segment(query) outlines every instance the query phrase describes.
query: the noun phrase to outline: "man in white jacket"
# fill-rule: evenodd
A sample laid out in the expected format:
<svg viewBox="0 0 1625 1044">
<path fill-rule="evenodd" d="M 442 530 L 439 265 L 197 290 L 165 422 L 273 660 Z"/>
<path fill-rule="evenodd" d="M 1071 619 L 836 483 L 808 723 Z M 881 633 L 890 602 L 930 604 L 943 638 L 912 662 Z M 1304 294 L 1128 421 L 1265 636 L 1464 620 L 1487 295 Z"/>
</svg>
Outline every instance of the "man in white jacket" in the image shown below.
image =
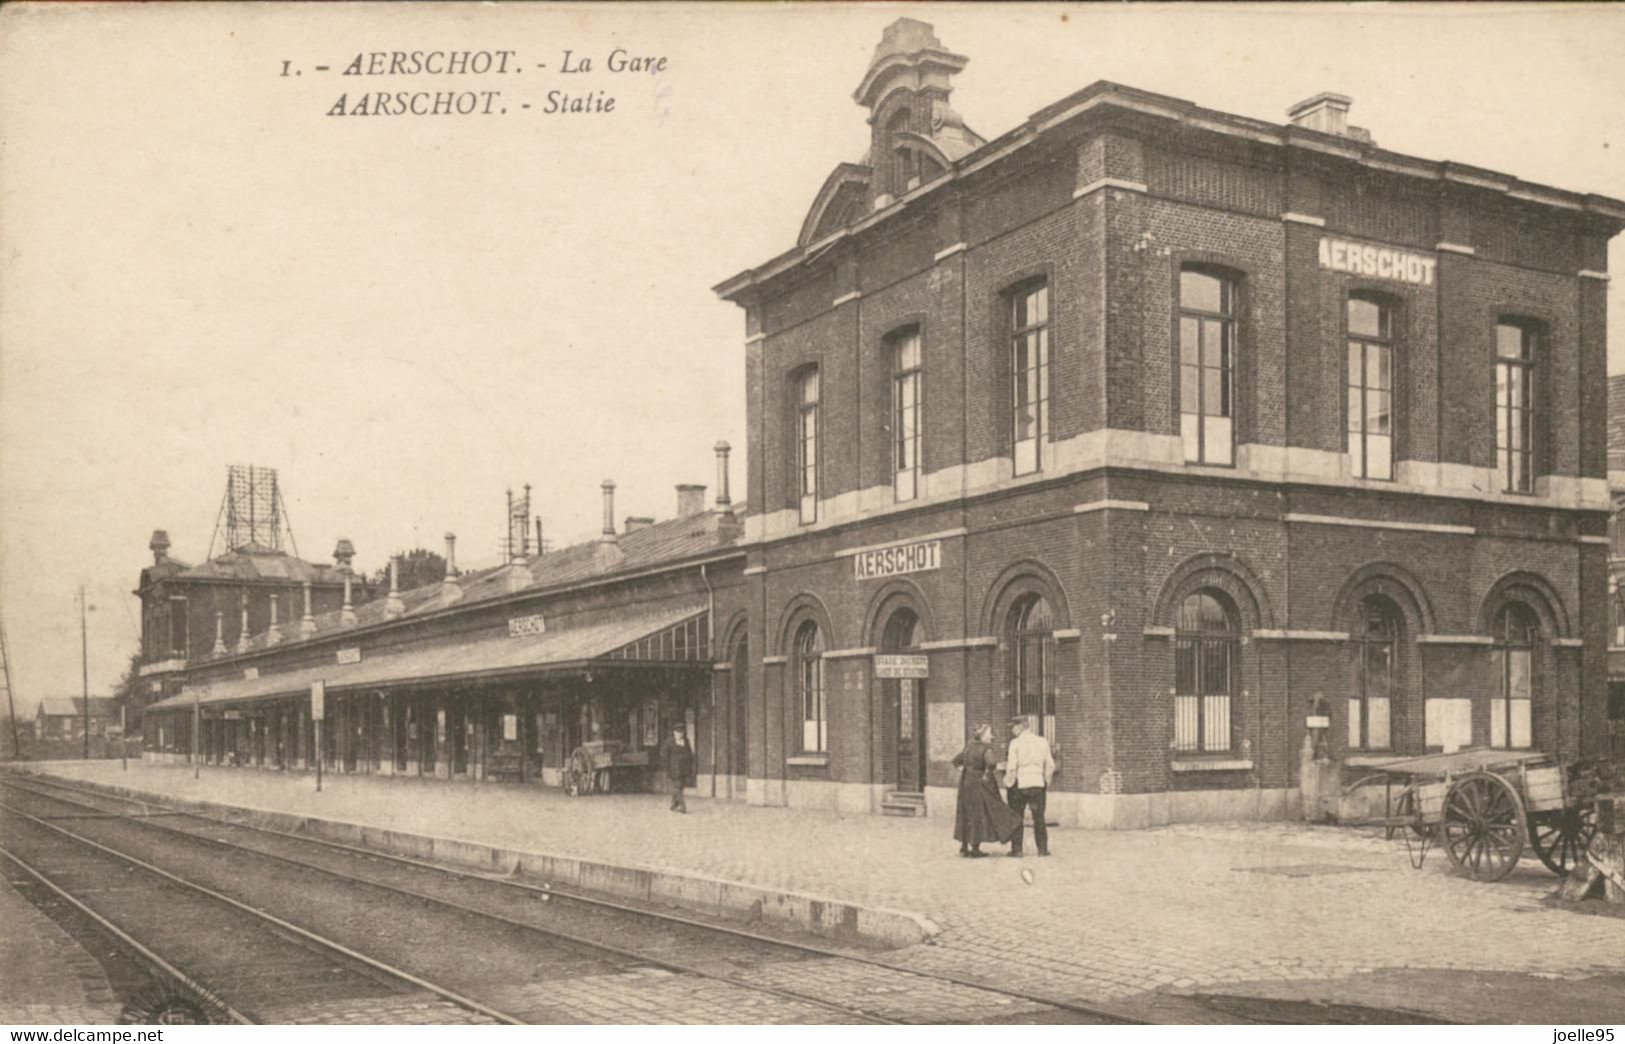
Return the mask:
<svg viewBox="0 0 1625 1044">
<path fill-rule="evenodd" d="M 1004 784 L 1007 789 L 1007 802 L 1020 818 L 1027 807 L 1032 809 L 1035 839 L 1039 856 L 1050 855 L 1045 817 L 1047 787 L 1057 767 L 1048 742 L 1044 737 L 1029 730 L 1026 717 L 1015 717 L 1009 721 L 1012 738 L 1007 752 Z M 1019 857 L 1023 854 L 1024 824 L 1018 826 L 1011 840 L 1010 856 Z"/>
</svg>

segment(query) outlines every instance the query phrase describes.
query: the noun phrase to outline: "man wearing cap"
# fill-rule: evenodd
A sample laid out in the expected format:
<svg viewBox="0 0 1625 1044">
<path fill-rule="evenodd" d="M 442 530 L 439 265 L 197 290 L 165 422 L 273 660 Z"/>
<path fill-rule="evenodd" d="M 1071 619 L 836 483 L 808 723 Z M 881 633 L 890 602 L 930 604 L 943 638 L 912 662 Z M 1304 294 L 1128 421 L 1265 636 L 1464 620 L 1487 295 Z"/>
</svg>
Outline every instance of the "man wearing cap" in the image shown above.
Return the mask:
<svg viewBox="0 0 1625 1044">
<path fill-rule="evenodd" d="M 1018 824 L 1011 840 L 1010 856 L 1019 857 L 1023 854 L 1024 824 L 1020 820 L 1026 807 L 1032 807 L 1035 838 L 1039 856 L 1049 856 L 1047 828 L 1045 813 L 1047 786 L 1055 771 L 1056 765 L 1048 741 L 1042 736 L 1029 730 L 1027 717 L 1010 718 L 1011 741 L 1007 752 L 1004 784 L 1007 789 L 1007 802 L 1018 816 Z"/>
<path fill-rule="evenodd" d="M 660 760 L 671 789 L 671 811 L 687 813 L 684 791 L 685 786 L 692 785 L 695 768 L 695 758 L 693 750 L 688 742 L 685 725 L 681 721 L 674 723 L 670 737 L 661 745 Z"/>
</svg>

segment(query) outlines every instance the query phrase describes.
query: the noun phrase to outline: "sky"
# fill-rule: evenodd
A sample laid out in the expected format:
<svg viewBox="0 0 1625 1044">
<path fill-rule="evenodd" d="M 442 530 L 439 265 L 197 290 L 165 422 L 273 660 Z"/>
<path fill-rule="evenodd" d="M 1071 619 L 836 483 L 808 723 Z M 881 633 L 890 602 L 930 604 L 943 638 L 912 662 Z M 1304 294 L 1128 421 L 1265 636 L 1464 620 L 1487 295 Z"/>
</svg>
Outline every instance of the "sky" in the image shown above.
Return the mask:
<svg viewBox="0 0 1625 1044">
<path fill-rule="evenodd" d="M 933 23 L 945 47 L 970 57 L 951 104 L 987 139 L 1085 84 L 1104 78 L 1277 123 L 1291 104 L 1327 89 L 1354 97 L 1350 118 L 1392 151 L 1482 166 L 1560 188 L 1624 198 L 1625 6 L 1237 5 L 342 5 L 184 4 L 0 6 L 0 603 L 18 708 L 81 690 L 78 586 L 86 587 L 90 690 L 110 691 L 139 641 L 137 585 L 152 530 L 168 530 L 172 556 L 194 564 L 208 553 L 231 463 L 277 467 L 299 553 L 326 562 L 340 536 L 353 540 L 362 570 L 456 531 L 460 566 L 493 564 L 502 537 L 505 491 L 530 482 L 549 537 L 565 544 L 597 533 L 602 479 L 617 481 L 616 515 L 672 516 L 678 482 L 715 484 L 714 441 L 734 444 L 734 500 L 743 500 L 744 401 L 743 316 L 709 287 L 792 246 L 808 205 L 834 164 L 862 157 L 866 114 L 851 100 L 883 28 L 902 14 Z M 342 77 L 358 53 L 439 49 L 511 51 L 515 74 Z M 491 116 L 328 116 L 342 94 L 353 109 L 359 91 L 498 91 Z M 609 113 L 545 113 L 549 90 L 616 98 Z M 1625 372 L 1625 307 L 1618 287 L 1610 295 L 1610 372 Z M 614 48 L 667 62 L 654 74 L 605 68 Z M 563 73 L 564 50 L 595 65 L 593 71 Z M 1625 238 L 1612 246 L 1609 268 L 1625 272 Z"/>
</svg>

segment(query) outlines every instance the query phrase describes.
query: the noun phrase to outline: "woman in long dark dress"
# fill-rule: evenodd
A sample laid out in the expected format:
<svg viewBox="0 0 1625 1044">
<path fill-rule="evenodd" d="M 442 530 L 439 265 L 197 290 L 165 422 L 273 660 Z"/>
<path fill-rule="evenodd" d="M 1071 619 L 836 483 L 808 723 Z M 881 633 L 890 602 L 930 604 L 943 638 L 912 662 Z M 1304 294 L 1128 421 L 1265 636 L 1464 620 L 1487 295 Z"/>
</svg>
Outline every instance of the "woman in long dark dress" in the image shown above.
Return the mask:
<svg viewBox="0 0 1625 1044">
<path fill-rule="evenodd" d="M 954 838 L 960 842 L 960 856 L 970 858 L 986 856 L 979 846 L 985 842 L 1007 843 L 1021 821 L 1001 797 L 993 778 L 998 758 L 992 747 L 992 727 L 983 723 L 976 731 L 962 752 L 953 758 L 953 764 L 961 768 L 957 797 Z"/>
</svg>

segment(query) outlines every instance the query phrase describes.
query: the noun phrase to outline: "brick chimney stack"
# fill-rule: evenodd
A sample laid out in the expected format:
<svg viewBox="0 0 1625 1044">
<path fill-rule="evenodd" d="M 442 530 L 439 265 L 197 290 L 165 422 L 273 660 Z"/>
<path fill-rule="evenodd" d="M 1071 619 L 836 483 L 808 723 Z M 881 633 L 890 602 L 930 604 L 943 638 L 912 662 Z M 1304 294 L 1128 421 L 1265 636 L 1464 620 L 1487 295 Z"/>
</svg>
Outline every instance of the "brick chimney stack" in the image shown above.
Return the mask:
<svg viewBox="0 0 1625 1044">
<path fill-rule="evenodd" d="M 614 493 L 616 486 L 614 480 L 606 479 L 600 484 L 603 496 L 603 517 L 600 543 L 617 543 L 614 508 Z"/>
<path fill-rule="evenodd" d="M 1323 92 L 1289 107 L 1287 112 L 1288 118 L 1294 126 L 1340 136 L 1349 136 L 1348 114 L 1352 101 L 1350 97 L 1330 92 Z"/>
<path fill-rule="evenodd" d="M 390 587 L 385 604 L 385 617 L 392 619 L 401 616 L 404 612 L 404 604 L 399 591 L 399 571 L 400 555 L 392 555 L 389 562 L 389 579 Z"/>
<path fill-rule="evenodd" d="M 171 545 L 166 529 L 155 529 L 152 534 L 148 549 L 153 553 L 154 565 L 159 565 L 166 561 L 168 551 Z"/>
<path fill-rule="evenodd" d="M 728 442 L 719 440 L 714 447 L 717 458 L 717 485 L 716 508 L 721 512 L 727 514 L 732 511 L 730 494 L 729 471 L 729 458 L 731 447 Z"/>
<path fill-rule="evenodd" d="M 681 518 L 702 513 L 705 509 L 705 495 L 706 489 L 705 485 L 687 484 L 680 484 L 676 486 L 677 492 L 677 516 Z"/>
</svg>

